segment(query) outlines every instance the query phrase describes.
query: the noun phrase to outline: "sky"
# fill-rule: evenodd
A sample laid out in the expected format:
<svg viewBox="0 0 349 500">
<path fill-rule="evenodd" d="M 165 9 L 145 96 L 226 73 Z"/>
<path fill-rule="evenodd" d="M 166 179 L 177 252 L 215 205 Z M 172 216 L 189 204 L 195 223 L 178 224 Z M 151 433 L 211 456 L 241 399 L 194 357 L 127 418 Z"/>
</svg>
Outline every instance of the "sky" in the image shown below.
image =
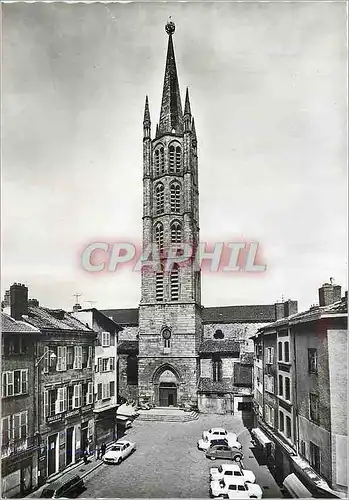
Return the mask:
<svg viewBox="0 0 349 500">
<path fill-rule="evenodd" d="M 140 300 L 140 275 L 129 267 L 113 273 L 89 273 L 81 268 L 81 250 L 93 241 L 141 242 L 142 230 L 142 125 L 145 95 L 149 96 L 153 133 L 159 116 L 167 43 L 164 27 L 169 15 L 176 24 L 174 43 L 182 100 L 188 85 L 198 139 L 200 206 L 200 239 L 205 242 L 257 241 L 267 269 L 264 273 L 202 273 L 202 305 L 272 304 L 283 297 L 298 300 L 301 311 L 318 301 L 317 289 L 332 277 L 347 290 L 347 161 L 346 2 L 196 3 L 147 3 L 105 4 L 23 3 L 3 4 L 2 149 L 2 294 L 14 282 L 26 283 L 30 294 L 44 306 L 70 309 L 75 302 L 74 293 L 80 293 L 83 307 L 114 308 L 137 307 Z"/>
</svg>

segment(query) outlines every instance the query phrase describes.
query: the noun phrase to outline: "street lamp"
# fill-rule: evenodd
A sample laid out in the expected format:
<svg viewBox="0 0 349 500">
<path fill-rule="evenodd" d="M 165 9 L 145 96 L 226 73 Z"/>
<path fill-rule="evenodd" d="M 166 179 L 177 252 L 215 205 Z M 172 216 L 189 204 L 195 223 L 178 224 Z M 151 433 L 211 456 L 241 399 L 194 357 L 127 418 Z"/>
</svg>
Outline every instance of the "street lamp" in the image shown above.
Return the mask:
<svg viewBox="0 0 349 500">
<path fill-rule="evenodd" d="M 51 353 L 50 356 L 50 360 L 53 361 L 57 358 L 57 355 L 52 350 L 48 349 L 49 350 L 46 350 L 42 356 L 36 361 L 35 366 L 36 367 L 38 367 L 40 363 L 49 352 Z"/>
</svg>

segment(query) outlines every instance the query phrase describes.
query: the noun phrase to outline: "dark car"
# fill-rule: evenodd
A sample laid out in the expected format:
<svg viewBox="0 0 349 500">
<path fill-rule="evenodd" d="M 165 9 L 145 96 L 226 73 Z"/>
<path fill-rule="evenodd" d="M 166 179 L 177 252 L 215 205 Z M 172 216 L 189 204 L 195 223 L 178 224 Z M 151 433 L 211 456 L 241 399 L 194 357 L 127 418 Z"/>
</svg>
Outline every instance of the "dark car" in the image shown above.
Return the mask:
<svg viewBox="0 0 349 500">
<path fill-rule="evenodd" d="M 241 451 L 235 448 L 231 448 L 226 444 L 215 444 L 210 447 L 206 453 L 206 457 L 212 460 L 219 459 L 224 459 L 233 460 L 239 463 L 243 459 L 243 455 Z"/>
<path fill-rule="evenodd" d="M 42 490 L 40 498 L 74 498 L 76 497 L 85 490 L 83 479 L 77 475 L 66 475 L 60 479 L 49 484 Z"/>
<path fill-rule="evenodd" d="M 227 439 L 213 439 L 215 440 L 211 440 L 210 445 L 210 449 L 213 446 L 224 445 L 228 446 L 228 442 Z"/>
</svg>

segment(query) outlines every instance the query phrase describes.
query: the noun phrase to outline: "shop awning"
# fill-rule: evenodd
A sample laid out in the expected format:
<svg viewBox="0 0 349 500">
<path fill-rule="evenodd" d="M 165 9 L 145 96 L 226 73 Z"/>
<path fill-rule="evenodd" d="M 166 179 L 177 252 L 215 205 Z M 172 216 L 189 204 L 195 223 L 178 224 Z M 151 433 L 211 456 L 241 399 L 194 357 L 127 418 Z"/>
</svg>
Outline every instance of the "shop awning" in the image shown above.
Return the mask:
<svg viewBox="0 0 349 500">
<path fill-rule="evenodd" d="M 267 436 L 258 428 L 254 428 L 251 432 L 254 438 L 264 447 L 271 444 L 271 442 Z"/>
<path fill-rule="evenodd" d="M 130 419 L 130 417 L 129 416 L 119 415 L 117 414 L 116 416 L 116 420 L 122 421 L 126 421 Z"/>
<path fill-rule="evenodd" d="M 119 405 L 116 404 L 116 405 L 106 407 L 98 408 L 93 410 L 93 413 L 99 414 L 105 412 L 113 410 L 115 411 L 116 407 L 117 409 Z"/>
<path fill-rule="evenodd" d="M 289 475 L 288 475 L 283 482 L 284 487 L 290 495 L 294 498 L 313 498 L 313 496 L 310 492 L 298 477 L 293 473 Z"/>
</svg>

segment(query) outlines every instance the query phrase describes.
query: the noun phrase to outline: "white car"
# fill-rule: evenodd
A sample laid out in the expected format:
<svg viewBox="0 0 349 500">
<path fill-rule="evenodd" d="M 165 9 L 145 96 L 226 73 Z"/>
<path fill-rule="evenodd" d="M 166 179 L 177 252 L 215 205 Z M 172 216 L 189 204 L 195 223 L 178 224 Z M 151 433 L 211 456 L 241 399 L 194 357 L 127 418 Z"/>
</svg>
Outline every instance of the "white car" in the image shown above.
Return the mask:
<svg viewBox="0 0 349 500">
<path fill-rule="evenodd" d="M 210 485 L 210 496 L 213 497 L 230 498 L 228 499 L 241 498 L 256 498 L 261 499 L 263 495 L 262 490 L 259 485 L 241 481 L 239 479 L 238 481 L 234 478 L 226 478 L 218 481 L 212 481 Z"/>
<path fill-rule="evenodd" d="M 136 450 L 136 444 L 129 441 L 122 440 L 124 441 L 119 441 L 114 444 L 107 452 L 103 457 L 104 463 L 111 464 L 119 464 L 128 456 Z"/>
<path fill-rule="evenodd" d="M 225 440 L 231 448 L 236 448 L 241 450 L 242 446 L 239 442 L 235 433 L 229 433 L 224 429 L 217 428 L 213 428 L 203 433 L 203 438 L 198 441 L 197 445 L 200 450 L 207 451 L 211 445 L 211 441 L 216 440 Z"/>
<path fill-rule="evenodd" d="M 249 470 L 242 469 L 239 465 L 235 464 L 223 464 L 218 467 L 210 469 L 210 480 L 213 481 L 234 477 L 236 479 L 241 479 L 242 482 L 246 482 L 255 483 L 256 478 L 253 472 Z"/>
</svg>

